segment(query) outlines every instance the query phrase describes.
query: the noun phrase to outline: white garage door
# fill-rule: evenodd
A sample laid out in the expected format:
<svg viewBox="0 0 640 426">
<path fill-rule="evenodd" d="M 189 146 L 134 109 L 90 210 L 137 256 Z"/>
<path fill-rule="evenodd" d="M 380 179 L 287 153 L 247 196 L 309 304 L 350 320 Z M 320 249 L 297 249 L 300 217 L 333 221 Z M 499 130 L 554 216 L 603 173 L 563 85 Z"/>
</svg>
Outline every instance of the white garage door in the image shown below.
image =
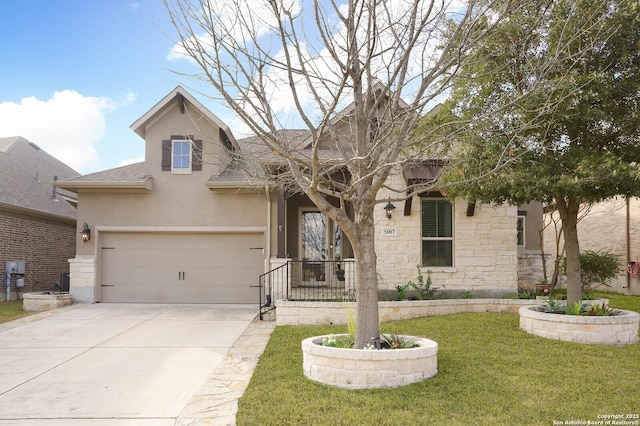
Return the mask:
<svg viewBox="0 0 640 426">
<path fill-rule="evenodd" d="M 258 303 L 258 289 L 251 287 L 257 285 L 258 277 L 263 271 L 263 233 L 201 233 L 187 234 L 165 233 L 113 233 L 101 233 L 100 254 L 101 279 L 99 284 L 102 302 L 190 303 Z"/>
</svg>

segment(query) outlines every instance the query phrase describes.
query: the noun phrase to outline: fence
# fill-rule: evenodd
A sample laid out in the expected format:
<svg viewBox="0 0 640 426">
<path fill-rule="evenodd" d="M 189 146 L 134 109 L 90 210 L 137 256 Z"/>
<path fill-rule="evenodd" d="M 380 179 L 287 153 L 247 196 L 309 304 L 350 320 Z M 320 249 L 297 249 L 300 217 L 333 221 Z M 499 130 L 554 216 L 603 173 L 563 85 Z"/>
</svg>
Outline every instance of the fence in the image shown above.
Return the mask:
<svg viewBox="0 0 640 426">
<path fill-rule="evenodd" d="M 259 278 L 259 287 L 261 304 L 260 319 L 265 310 L 272 308 L 276 300 L 302 301 L 355 301 L 355 264 L 353 260 L 318 261 L 292 260 L 285 264 L 263 274 Z"/>
</svg>

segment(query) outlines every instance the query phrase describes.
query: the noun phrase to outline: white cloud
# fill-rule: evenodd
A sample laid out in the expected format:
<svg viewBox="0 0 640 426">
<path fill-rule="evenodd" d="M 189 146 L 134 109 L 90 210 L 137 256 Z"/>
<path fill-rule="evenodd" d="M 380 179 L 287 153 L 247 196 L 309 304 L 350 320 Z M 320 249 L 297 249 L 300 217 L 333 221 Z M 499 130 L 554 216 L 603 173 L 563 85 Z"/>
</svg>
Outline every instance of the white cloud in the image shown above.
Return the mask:
<svg viewBox="0 0 640 426">
<path fill-rule="evenodd" d="M 271 5 L 263 0 L 247 0 L 243 1 L 231 0 L 219 0 L 209 3 L 210 8 L 209 15 L 215 17 L 215 22 L 209 23 L 217 28 L 221 23 L 225 23 L 222 31 L 226 37 L 240 42 L 247 42 L 253 38 L 259 38 L 273 30 L 278 24 Z M 190 59 L 182 44 L 178 43 L 172 47 L 167 57 L 168 61 L 176 61 L 180 59 Z M 301 10 L 301 6 L 298 0 L 279 0 L 278 4 L 281 9 L 287 11 L 293 15 L 297 15 Z M 215 43 L 209 34 L 205 33 L 197 36 L 197 40 L 185 40 L 186 44 L 193 47 L 194 45 L 211 46 Z M 189 10 L 187 13 L 195 15 L 202 15 L 202 11 Z M 176 11 L 176 15 L 181 17 L 181 12 Z M 220 32 L 220 27 L 215 29 Z M 202 25 L 201 21 L 196 25 Z M 251 31 L 246 30 L 251 27 Z"/>
<path fill-rule="evenodd" d="M 105 114 L 131 102 L 135 99 L 135 95 L 129 94 L 120 100 L 113 100 L 109 98 L 85 96 L 73 90 L 55 92 L 49 100 L 40 100 L 35 97 L 23 98 L 20 103 L 8 102 L 0 102 L 0 135 L 7 137 L 12 136 L 22 136 L 37 144 L 50 154 L 80 172 L 96 166 L 101 162 L 94 147 L 105 135 L 106 125 Z"/>
<path fill-rule="evenodd" d="M 117 166 L 118 167 L 120 167 L 138 163 L 140 162 L 144 162 L 145 158 L 146 157 L 139 157 L 137 158 L 132 158 L 121 161 Z"/>
</svg>

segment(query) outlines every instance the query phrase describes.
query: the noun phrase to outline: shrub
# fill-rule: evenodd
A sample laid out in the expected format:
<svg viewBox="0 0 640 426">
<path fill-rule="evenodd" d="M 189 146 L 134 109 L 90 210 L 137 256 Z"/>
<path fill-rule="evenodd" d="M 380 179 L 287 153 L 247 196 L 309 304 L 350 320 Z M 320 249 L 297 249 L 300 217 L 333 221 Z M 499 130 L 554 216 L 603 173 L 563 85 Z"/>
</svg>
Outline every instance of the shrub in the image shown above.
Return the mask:
<svg viewBox="0 0 640 426">
<path fill-rule="evenodd" d="M 416 267 L 418 268 L 417 282 L 409 281 L 408 285 L 415 289 L 417 292 L 419 300 L 425 300 L 434 299 L 438 289 L 437 287 L 432 287 L 431 271 L 427 271 L 427 279 L 425 280 L 421 272 L 420 264 Z"/>
<path fill-rule="evenodd" d="M 398 285 L 396 286 L 397 294 L 397 300 L 400 301 L 404 300 L 406 294 L 409 289 L 409 284 L 404 284 L 406 285 Z"/>
<path fill-rule="evenodd" d="M 619 256 L 611 253 L 607 251 L 603 252 L 586 251 L 580 254 L 581 279 L 583 292 L 588 295 L 595 288 L 603 285 L 609 287 L 609 282 L 616 277 L 620 269 L 620 261 Z M 566 258 L 563 258 L 563 270 L 566 271 Z"/>
</svg>

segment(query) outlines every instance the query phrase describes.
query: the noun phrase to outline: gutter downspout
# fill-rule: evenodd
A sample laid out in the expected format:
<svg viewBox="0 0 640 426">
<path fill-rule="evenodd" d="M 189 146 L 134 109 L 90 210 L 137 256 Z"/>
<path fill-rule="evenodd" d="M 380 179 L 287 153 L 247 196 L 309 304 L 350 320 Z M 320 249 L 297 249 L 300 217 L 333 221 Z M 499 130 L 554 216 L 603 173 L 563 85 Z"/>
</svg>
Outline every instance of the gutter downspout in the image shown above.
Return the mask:
<svg viewBox="0 0 640 426">
<path fill-rule="evenodd" d="M 631 261 L 631 250 L 630 245 L 631 241 L 630 232 L 630 198 L 628 195 L 626 198 L 626 259 L 626 265 L 628 266 Z M 630 285 L 631 275 L 627 267 L 626 280 L 626 286 L 622 288 L 629 288 Z"/>
<path fill-rule="evenodd" d="M 271 219 L 272 201 L 270 195 L 270 189 L 267 184 L 265 187 L 267 214 L 266 218 L 267 216 L 265 243 L 266 246 L 264 251 L 265 259 L 265 272 L 270 269 L 270 262 L 271 230 Z"/>
</svg>

